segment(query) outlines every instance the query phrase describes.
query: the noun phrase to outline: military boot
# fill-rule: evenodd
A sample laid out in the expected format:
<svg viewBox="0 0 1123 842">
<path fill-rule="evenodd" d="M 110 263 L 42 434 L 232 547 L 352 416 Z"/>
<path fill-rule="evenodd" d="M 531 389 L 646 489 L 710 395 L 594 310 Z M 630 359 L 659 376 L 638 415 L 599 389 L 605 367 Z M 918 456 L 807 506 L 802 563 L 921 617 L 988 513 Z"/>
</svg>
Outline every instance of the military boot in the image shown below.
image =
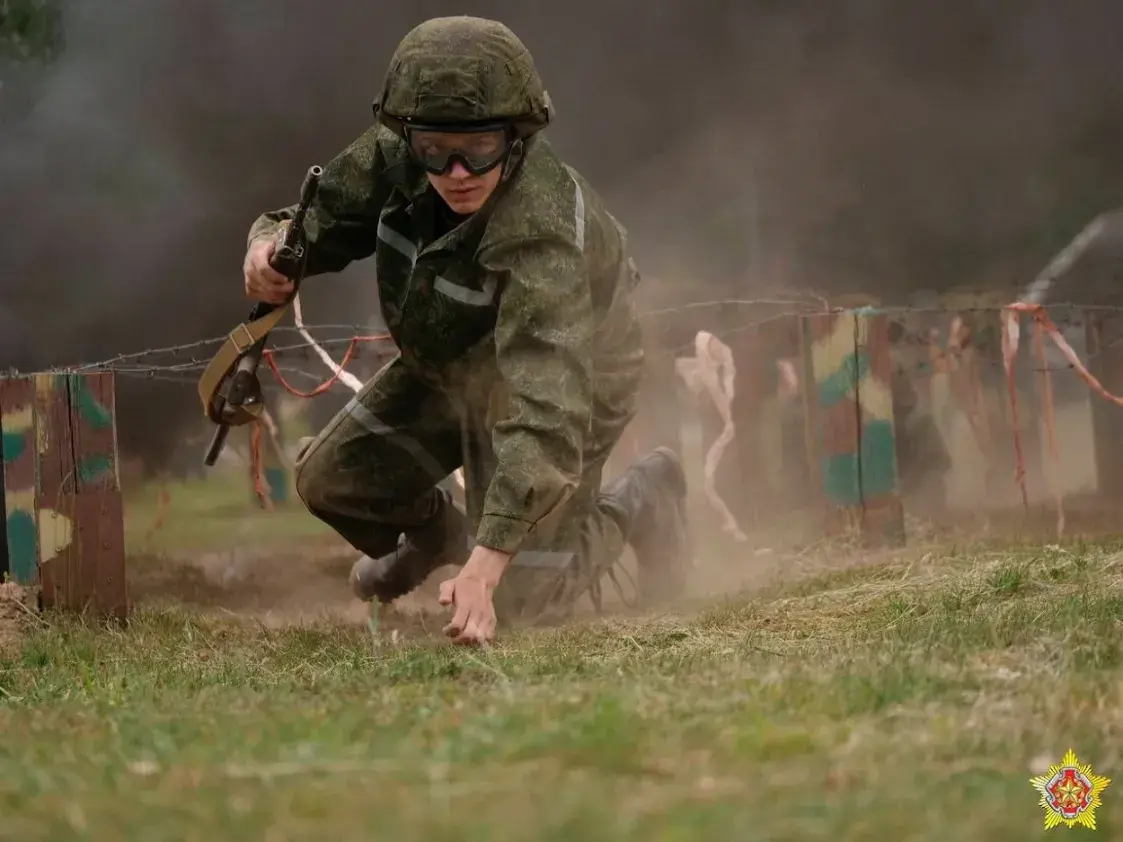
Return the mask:
<svg viewBox="0 0 1123 842">
<path fill-rule="evenodd" d="M 619 513 L 619 518 L 626 540 L 635 554 L 639 579 L 639 595 L 644 602 L 668 599 L 683 594 L 693 549 L 686 510 L 686 477 L 679 457 L 669 448 L 659 447 L 634 464 L 622 475 L 601 491 L 600 503 Z"/>
<path fill-rule="evenodd" d="M 667 448 L 657 448 L 631 467 L 621 477 L 601 490 L 597 505 L 610 512 L 636 556 L 639 578 L 638 597 L 645 602 L 666 600 L 682 594 L 692 553 L 692 546 L 685 512 L 686 478 L 677 454 Z M 531 620 L 536 625 L 547 625 L 570 616 L 578 599 L 587 592 L 598 613 L 601 609 L 602 579 L 608 577 L 626 605 L 634 605 L 615 576 L 616 559 L 602 559 L 608 566 L 595 566 L 591 560 L 573 552 L 569 561 L 555 566 L 521 565 L 518 559 L 509 567 L 495 593 L 496 613 L 503 619 Z"/>
<path fill-rule="evenodd" d="M 400 534 L 397 549 L 377 559 L 364 555 L 353 566 L 350 576 L 351 588 L 356 597 L 364 601 L 377 600 L 382 603 L 388 603 L 418 588 L 432 572 L 445 565 L 464 565 L 469 554 L 466 537 L 467 521 L 464 513 L 455 503 L 446 489 L 437 488 L 440 498 L 436 512 L 425 524 Z"/>
</svg>

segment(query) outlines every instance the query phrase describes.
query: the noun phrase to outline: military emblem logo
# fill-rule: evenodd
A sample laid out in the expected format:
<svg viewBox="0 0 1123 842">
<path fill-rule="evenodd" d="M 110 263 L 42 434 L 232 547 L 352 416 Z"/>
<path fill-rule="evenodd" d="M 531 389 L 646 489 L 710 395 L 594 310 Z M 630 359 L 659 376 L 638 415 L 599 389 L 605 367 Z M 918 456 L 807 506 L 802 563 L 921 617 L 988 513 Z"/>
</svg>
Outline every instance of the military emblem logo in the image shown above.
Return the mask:
<svg viewBox="0 0 1123 842">
<path fill-rule="evenodd" d="M 1109 778 L 1094 774 L 1090 764 L 1080 764 L 1074 752 L 1070 748 L 1059 765 L 1052 765 L 1046 774 L 1030 779 L 1031 784 L 1041 795 L 1039 805 L 1045 809 L 1044 829 L 1050 829 L 1062 824 L 1070 828 L 1078 824 L 1090 829 L 1095 830 L 1095 810 L 1102 804 L 1101 795 L 1110 782 Z"/>
</svg>

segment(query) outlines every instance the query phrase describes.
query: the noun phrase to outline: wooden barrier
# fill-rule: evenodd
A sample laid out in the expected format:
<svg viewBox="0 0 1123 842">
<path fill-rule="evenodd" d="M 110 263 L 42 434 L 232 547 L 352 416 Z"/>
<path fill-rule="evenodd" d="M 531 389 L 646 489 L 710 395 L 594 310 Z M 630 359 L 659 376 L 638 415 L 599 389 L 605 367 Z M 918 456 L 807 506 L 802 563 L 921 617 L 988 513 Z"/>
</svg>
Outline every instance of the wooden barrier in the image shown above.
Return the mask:
<svg viewBox="0 0 1123 842">
<path fill-rule="evenodd" d="M 692 340 L 699 330 L 711 331 L 731 349 L 735 373 L 733 408 L 736 435 L 717 467 L 714 487 L 745 531 L 774 517 L 809 507 L 822 516 L 827 535 L 855 529 L 871 544 L 898 544 L 904 541 L 903 509 L 898 473 L 888 316 L 865 310 L 835 310 L 829 313 L 795 314 L 767 305 L 700 316 L 692 311 L 661 325 L 656 342 L 664 355 L 691 356 Z M 659 443 L 673 444 L 671 432 L 692 417 L 700 429 L 703 457 L 723 428 L 711 398 L 703 392 L 694 405 L 673 413 L 675 383 L 653 378 L 635 426 L 639 430 L 659 429 Z M 801 397 L 787 399 L 781 395 L 780 362 L 803 360 L 799 377 Z"/>
<path fill-rule="evenodd" d="M 871 544 L 899 544 L 904 542 L 903 508 L 898 486 L 888 317 L 859 310 L 801 317 L 803 351 L 806 440 L 815 491 L 825 510 L 827 534 L 836 534 L 855 527 Z"/>
<path fill-rule="evenodd" d="M 83 374 L 45 374 L 0 378 L 0 428 L 3 444 L 3 506 L 6 541 L 2 542 L 0 574 L 21 585 L 40 588 L 42 607 L 125 619 L 130 608 L 126 591 L 123 510 L 118 471 L 113 373 Z"/>
<path fill-rule="evenodd" d="M 891 338 L 894 373 L 895 424 L 909 429 L 912 442 L 898 439 L 900 489 L 908 505 L 917 505 L 922 513 L 946 511 L 948 495 L 944 477 L 952 469 L 951 440 L 943 440 L 943 455 L 936 453 L 939 443 L 924 441 L 930 434 L 938 438 L 950 435 L 957 418 L 963 417 L 977 454 L 971 457 L 972 486 L 992 500 L 1013 489 L 1010 482 L 1013 470 L 1009 405 L 1001 349 L 1000 308 L 986 309 L 925 309 L 897 311 L 891 314 Z"/>
<path fill-rule="evenodd" d="M 733 409 L 735 435 L 718 466 L 713 484 L 746 533 L 796 510 L 823 513 L 826 533 L 856 530 L 870 543 L 903 543 L 905 506 L 914 507 L 918 515 L 938 519 L 975 504 L 994 511 L 1021 506 L 1010 401 L 1001 351 L 1001 305 L 988 302 L 949 302 L 943 307 L 878 309 L 878 301 L 831 301 L 831 313 L 776 313 L 759 304 L 715 312 L 699 308 L 663 317 L 651 334 L 663 376 L 652 379 L 634 426 L 647 440 L 674 445 L 676 428 L 690 427 L 692 442 L 700 434 L 700 452 L 689 455 L 692 468 L 723 430 L 709 395 L 694 396 L 671 381 L 664 356 L 690 357 L 698 330 L 713 334 L 731 349 L 736 376 Z M 1031 493 L 1038 501 L 1091 490 L 1106 505 L 1123 498 L 1123 447 L 1119 446 L 1123 409 L 1093 392 L 1056 353 L 1048 364 L 1053 411 L 1065 410 L 1065 432 L 1058 432 L 1059 458 L 1049 455 L 1043 374 L 1037 357 L 1033 326 L 1025 321 L 1014 367 L 1021 461 Z M 1094 308 L 1051 308 L 1080 358 L 1114 395 L 1123 393 L 1123 315 Z M 794 401 L 777 395 L 777 362 L 800 359 L 801 396 Z"/>
</svg>

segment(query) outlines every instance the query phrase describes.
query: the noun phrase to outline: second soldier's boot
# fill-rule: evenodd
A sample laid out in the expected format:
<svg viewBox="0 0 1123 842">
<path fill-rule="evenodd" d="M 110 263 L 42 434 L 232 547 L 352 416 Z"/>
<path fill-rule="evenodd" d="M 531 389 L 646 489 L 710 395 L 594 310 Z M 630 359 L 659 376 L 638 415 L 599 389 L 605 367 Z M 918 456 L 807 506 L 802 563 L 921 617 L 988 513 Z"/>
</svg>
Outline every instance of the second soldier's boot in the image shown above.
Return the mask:
<svg viewBox="0 0 1123 842">
<path fill-rule="evenodd" d="M 412 591 L 424 583 L 432 572 L 445 565 L 463 565 L 469 555 L 466 536 L 467 522 L 464 514 L 455 503 L 447 490 L 437 487 L 440 497 L 437 510 L 431 518 L 419 527 L 408 530 L 400 536 L 397 548 L 388 554 L 375 558 L 364 555 L 353 565 L 350 576 L 351 588 L 356 597 L 364 601 L 377 600 L 381 603 L 388 603 Z"/>
<path fill-rule="evenodd" d="M 616 511 L 627 541 L 636 556 L 640 597 L 645 601 L 659 601 L 682 595 L 686 584 L 686 574 L 692 559 L 693 548 L 686 511 L 686 477 L 679 457 L 669 448 L 659 447 L 634 464 L 618 478 L 602 489 L 600 504 Z"/>
</svg>

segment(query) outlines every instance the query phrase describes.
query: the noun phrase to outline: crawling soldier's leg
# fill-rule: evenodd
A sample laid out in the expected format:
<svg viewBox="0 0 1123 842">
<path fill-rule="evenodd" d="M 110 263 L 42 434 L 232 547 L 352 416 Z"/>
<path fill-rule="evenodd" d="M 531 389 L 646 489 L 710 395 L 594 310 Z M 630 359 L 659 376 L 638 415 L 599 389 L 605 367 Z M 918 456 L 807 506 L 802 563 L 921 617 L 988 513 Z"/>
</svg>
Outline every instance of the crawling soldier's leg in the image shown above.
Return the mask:
<svg viewBox="0 0 1123 842">
<path fill-rule="evenodd" d="M 656 448 L 607 486 L 600 488 L 602 461 L 587 467 L 583 483 L 559 525 L 560 529 L 533 549 L 518 552 L 496 591 L 496 607 L 502 616 L 538 621 L 567 616 L 582 595 L 588 592 L 598 606 L 603 577 L 611 573 L 628 544 L 634 551 L 638 569 L 640 598 L 646 602 L 666 600 L 682 594 L 693 549 L 685 507 L 686 479 L 678 455 L 666 448 Z"/>
<path fill-rule="evenodd" d="M 310 511 L 365 555 L 352 572 L 352 587 L 360 598 L 390 601 L 416 588 L 437 567 L 464 562 L 467 544 L 465 519 L 446 490 L 436 485 L 462 465 L 460 426 L 448 399 L 411 375 L 397 358 L 381 370 L 303 451 L 296 468 L 296 490 Z"/>
<path fill-rule="evenodd" d="M 602 578 L 617 564 L 626 546 L 631 546 L 636 556 L 641 597 L 658 601 L 682 592 L 692 550 L 685 510 L 686 480 L 678 455 L 661 447 L 637 462 L 606 487 L 602 488 L 603 471 L 610 454 L 635 414 L 638 369 L 620 371 L 615 390 L 598 402 L 593 428 L 586 443 L 580 483 L 571 499 L 537 524 L 507 568 L 493 596 L 498 619 L 546 620 L 567 614 L 586 591 L 597 601 Z M 470 522 L 477 523 L 494 466 L 491 436 L 494 423 L 506 413 L 502 387 L 494 387 L 485 416 L 479 406 L 471 408 L 464 428 L 468 511 Z M 602 381 L 610 375 L 601 371 Z"/>
</svg>

